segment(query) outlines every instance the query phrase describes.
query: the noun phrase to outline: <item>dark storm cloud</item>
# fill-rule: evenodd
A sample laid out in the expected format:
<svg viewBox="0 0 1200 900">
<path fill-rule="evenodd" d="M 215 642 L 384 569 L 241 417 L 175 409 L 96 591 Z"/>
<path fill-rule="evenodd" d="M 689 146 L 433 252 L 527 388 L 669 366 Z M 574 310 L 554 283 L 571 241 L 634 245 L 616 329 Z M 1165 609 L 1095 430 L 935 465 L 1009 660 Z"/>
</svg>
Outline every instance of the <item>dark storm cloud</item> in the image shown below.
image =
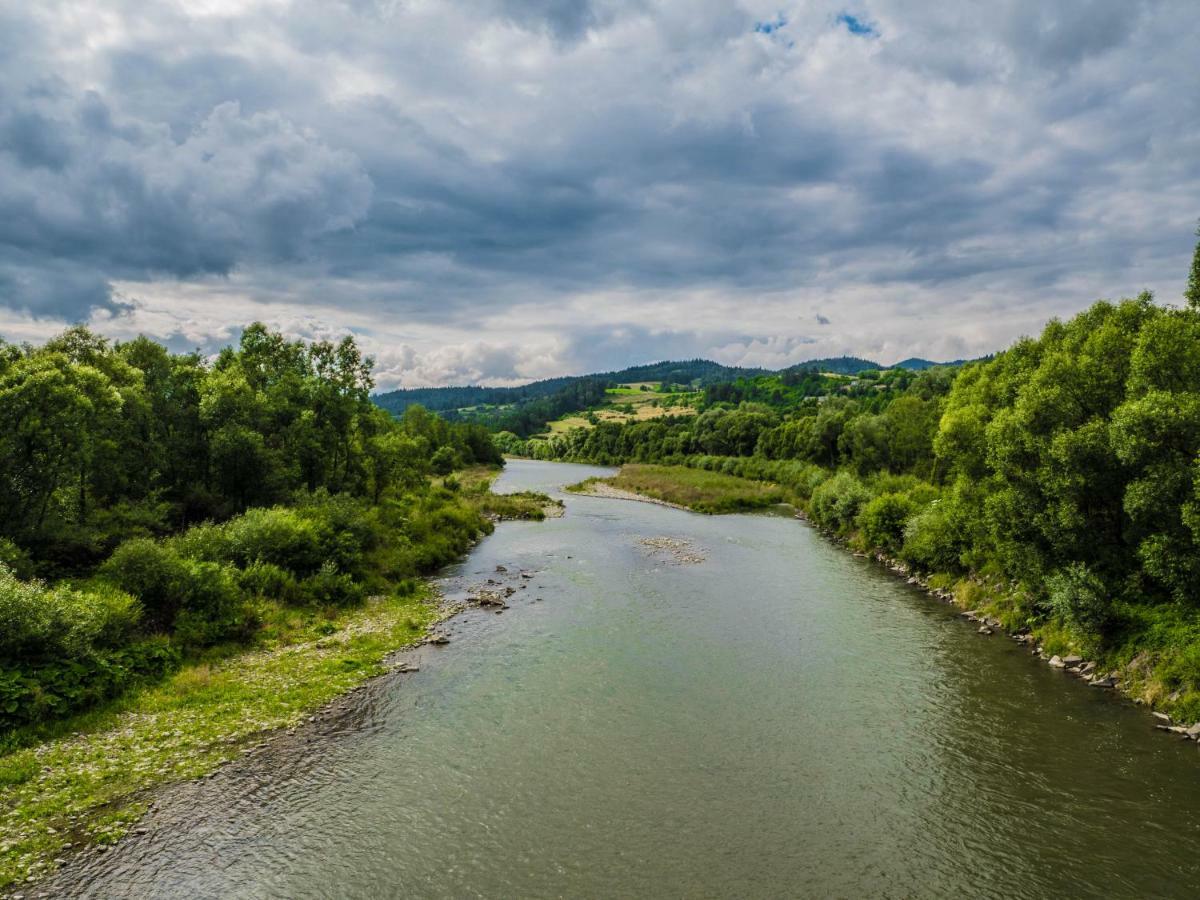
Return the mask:
<svg viewBox="0 0 1200 900">
<path fill-rule="evenodd" d="M 1200 201 L 1200 93 L 1181 89 L 1200 78 L 1194 21 L 1184 0 L 1152 4 L 1098 0 L 1005 0 L 979 8 L 899 2 L 775 4 L 718 0 L 474 0 L 461 4 L 383 0 L 201 0 L 188 4 L 27 5 L 0 0 L 0 307 L 54 322 L 86 318 L 96 308 L 188 343 L 231 334 L 230 323 L 258 313 L 310 334 L 313 317 L 394 343 L 393 376 L 516 378 L 704 351 L 785 360 L 798 353 L 889 352 L 889 339 L 915 341 L 896 358 L 1002 339 L 1094 298 L 1180 282 Z M 782 330 L 816 319 L 819 338 Z M 504 335 L 480 345 L 479 323 Z M 934 344 L 932 320 L 955 333 Z"/>
</svg>

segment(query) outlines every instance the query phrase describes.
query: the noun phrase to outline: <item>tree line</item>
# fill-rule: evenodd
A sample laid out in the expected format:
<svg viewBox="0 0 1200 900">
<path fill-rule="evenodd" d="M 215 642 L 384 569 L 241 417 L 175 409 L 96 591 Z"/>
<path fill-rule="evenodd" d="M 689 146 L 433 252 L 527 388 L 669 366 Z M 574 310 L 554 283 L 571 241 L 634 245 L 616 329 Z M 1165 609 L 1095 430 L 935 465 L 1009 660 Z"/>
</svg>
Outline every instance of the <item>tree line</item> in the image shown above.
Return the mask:
<svg viewBox="0 0 1200 900">
<path fill-rule="evenodd" d="M 111 696 L 141 678 L 157 677 L 186 655 L 221 642 L 253 640 L 263 624 L 288 606 L 317 607 L 358 603 L 368 591 L 389 590 L 461 553 L 490 524 L 450 478 L 430 482 L 468 464 L 500 465 L 503 460 L 483 425 L 450 423 L 416 406 L 397 419 L 371 403 L 371 363 L 350 336 L 336 343 L 292 341 L 256 323 L 210 362 L 196 353 L 176 354 L 144 337 L 116 344 L 78 326 L 39 346 L 0 344 L 0 728 L 45 721 Z"/>
<path fill-rule="evenodd" d="M 991 358 L 957 367 L 928 369 L 890 382 L 877 373 L 861 373 L 852 386 L 823 385 L 820 395 L 798 398 L 780 383 L 709 388 L 703 410 L 695 417 L 596 426 L 533 442 L 497 435 L 505 450 L 539 457 L 604 463 L 666 462 L 777 482 L 789 488 L 814 521 L 869 548 L 881 550 L 926 573 L 997 580 L 1010 586 L 1013 623 L 1058 628 L 1073 645 L 1128 661 L 1149 647 L 1174 647 L 1165 681 L 1200 695 L 1200 538 L 1200 246 L 1188 282 L 1186 308 L 1163 307 L 1146 294 L 1119 302 L 1100 302 L 1068 321 L 1052 320 L 1038 337 L 1023 339 Z"/>
</svg>

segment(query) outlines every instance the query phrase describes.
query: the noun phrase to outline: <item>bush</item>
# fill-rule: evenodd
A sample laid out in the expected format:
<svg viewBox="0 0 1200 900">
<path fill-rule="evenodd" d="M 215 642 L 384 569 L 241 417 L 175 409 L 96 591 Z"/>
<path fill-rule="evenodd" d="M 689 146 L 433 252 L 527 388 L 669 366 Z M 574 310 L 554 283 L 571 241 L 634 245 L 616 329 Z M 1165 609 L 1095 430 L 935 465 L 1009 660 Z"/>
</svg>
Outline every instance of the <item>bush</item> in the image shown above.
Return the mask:
<svg viewBox="0 0 1200 900">
<path fill-rule="evenodd" d="M 6 566 L 17 578 L 30 578 L 33 573 L 32 563 L 28 554 L 21 548 L 7 538 L 0 537 L 0 566 Z"/>
<path fill-rule="evenodd" d="M 183 603 L 175 622 L 175 636 L 183 646 L 203 647 L 236 637 L 248 635 L 256 623 L 236 579 L 236 569 L 219 563 L 186 561 L 186 576 L 182 585 Z"/>
<path fill-rule="evenodd" d="M 365 598 L 365 590 L 347 574 L 338 572 L 333 563 L 325 563 L 318 572 L 302 582 L 301 589 L 306 599 L 313 604 L 325 606 L 348 606 L 360 604 Z"/>
<path fill-rule="evenodd" d="M 935 500 L 910 518 L 905 526 L 900 554 L 904 560 L 926 571 L 954 572 L 962 568 L 959 551 L 960 535 L 951 517 L 950 501 L 946 500 Z"/>
<path fill-rule="evenodd" d="M 146 640 L 117 649 L 102 649 L 64 659 L 0 668 L 0 730 L 37 723 L 87 707 L 114 696 L 140 682 L 160 677 L 178 665 L 179 655 L 166 639 L 161 637 Z"/>
<path fill-rule="evenodd" d="M 165 630 L 171 627 L 182 607 L 188 573 L 187 562 L 172 548 L 147 538 L 139 538 L 124 542 L 101 568 L 101 575 L 123 590 L 141 600 L 148 624 L 152 627 Z"/>
<path fill-rule="evenodd" d="M 916 504 L 907 494 L 897 493 L 884 493 L 871 500 L 863 508 L 859 520 L 863 534 L 869 546 L 881 548 L 890 554 L 898 552 L 903 543 L 905 526 L 918 508 Z"/>
<path fill-rule="evenodd" d="M 238 584 L 247 595 L 271 599 L 286 603 L 294 603 L 300 600 L 300 592 L 298 582 L 292 574 L 271 563 L 256 561 L 238 574 Z"/>
<path fill-rule="evenodd" d="M 872 498 L 870 492 L 857 478 L 846 472 L 840 472 L 819 485 L 812 493 L 810 504 L 810 513 L 818 523 L 839 532 L 846 532 L 854 526 L 860 509 Z"/>
<path fill-rule="evenodd" d="M 268 562 L 300 575 L 305 575 L 317 571 L 323 560 L 317 526 L 295 510 L 278 507 L 250 510 L 224 525 L 227 558 L 243 567 L 257 561 Z"/>
<path fill-rule="evenodd" d="M 431 467 L 433 472 L 440 476 L 445 476 L 450 474 L 455 468 L 459 467 L 459 461 L 453 449 L 448 446 L 442 446 L 433 455 L 431 459 Z"/>
<path fill-rule="evenodd" d="M 146 539 L 135 539 L 122 545 L 102 567 L 101 575 L 139 599 L 144 606 L 150 625 L 165 630 L 174 628 L 183 645 L 205 646 L 247 629 L 250 625 L 243 594 L 237 583 L 235 570 L 227 564 L 184 559 L 172 547 Z"/>
<path fill-rule="evenodd" d="M 1092 636 L 1103 636 L 1114 619 L 1114 611 L 1103 581 L 1082 564 L 1074 563 L 1053 574 L 1048 581 L 1051 608 L 1067 626 L 1083 635 Z"/>
<path fill-rule="evenodd" d="M 127 594 L 109 587 L 85 593 L 63 586 L 51 588 L 39 581 L 20 581 L 6 566 L 0 566 L 0 658 L 14 663 L 52 658 L 58 656 L 83 657 L 99 647 L 113 646 L 127 639 L 136 629 L 141 611 L 137 602 Z"/>
</svg>

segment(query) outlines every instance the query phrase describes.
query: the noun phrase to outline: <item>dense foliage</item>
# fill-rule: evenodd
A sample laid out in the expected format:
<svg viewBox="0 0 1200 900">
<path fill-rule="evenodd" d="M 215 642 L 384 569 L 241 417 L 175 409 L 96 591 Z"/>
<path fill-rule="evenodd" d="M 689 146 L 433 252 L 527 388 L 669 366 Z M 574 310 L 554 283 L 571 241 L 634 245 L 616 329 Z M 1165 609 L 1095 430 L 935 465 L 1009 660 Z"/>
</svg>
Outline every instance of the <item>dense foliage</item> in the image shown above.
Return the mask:
<svg viewBox="0 0 1200 900">
<path fill-rule="evenodd" d="M 1022 340 L 994 358 L 959 367 L 907 372 L 861 373 L 850 382 L 808 379 L 790 387 L 778 376 L 761 376 L 707 389 L 705 408 L 696 417 L 598 426 L 531 442 L 499 438 L 509 453 L 605 463 L 668 462 L 774 482 L 789 489 L 816 522 L 926 571 L 1002 578 L 1022 600 L 1019 614 L 1027 623 L 1054 622 L 1087 649 L 1144 647 L 1153 629 L 1159 644 L 1166 619 L 1191 629 L 1200 617 L 1200 308 L 1164 308 L 1146 296 L 1096 305 L 1068 322 L 1052 321 L 1038 338 Z M 1200 664 L 1171 676 L 1200 691 Z"/>
<path fill-rule="evenodd" d="M 452 423 L 414 406 L 398 421 L 370 402 L 370 364 L 349 337 L 336 344 L 292 342 L 256 323 L 210 364 L 195 354 L 175 355 L 146 338 L 115 344 L 76 327 L 41 347 L 0 345 L 0 728 L 41 721 L 110 696 L 138 679 L 160 675 L 185 655 L 217 644 L 250 639 L 283 606 L 335 607 L 358 603 L 368 592 L 388 590 L 459 555 L 490 524 L 469 497 L 429 481 L 467 465 L 503 462 L 485 427 Z"/>
</svg>

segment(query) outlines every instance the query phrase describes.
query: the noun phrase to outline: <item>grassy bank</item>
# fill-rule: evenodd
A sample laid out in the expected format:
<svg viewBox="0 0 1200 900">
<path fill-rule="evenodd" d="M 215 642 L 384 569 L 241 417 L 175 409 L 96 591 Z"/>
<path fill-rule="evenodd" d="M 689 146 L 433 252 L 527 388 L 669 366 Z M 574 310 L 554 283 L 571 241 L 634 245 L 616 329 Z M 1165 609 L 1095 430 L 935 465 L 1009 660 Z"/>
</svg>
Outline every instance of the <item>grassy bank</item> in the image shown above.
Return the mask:
<svg viewBox="0 0 1200 900">
<path fill-rule="evenodd" d="M 26 880 L 44 877 L 66 856 L 90 846 L 114 844 L 143 814 L 155 788 L 209 773 L 273 730 L 297 726 L 330 700 L 383 671 L 387 654 L 420 641 L 442 612 L 426 583 L 407 577 L 354 605 L 281 602 L 260 598 L 255 609 L 259 625 L 251 644 L 229 642 L 192 654 L 166 677 L 132 690 L 88 712 L 26 727 L 5 737 L 9 750 L 0 756 L 0 892 L 11 891 Z M 499 496 L 488 489 L 498 470 L 481 467 L 458 473 L 446 488 L 478 515 L 489 518 L 542 518 L 553 503 L 543 495 Z"/>
<path fill-rule="evenodd" d="M 709 514 L 730 513 L 764 508 L 788 500 L 784 490 L 775 485 L 724 474 L 680 466 L 627 464 L 614 477 L 588 479 L 567 489 L 585 493 L 596 483 Z"/>
<path fill-rule="evenodd" d="M 187 664 L 163 683 L 129 695 L 103 709 L 60 723 L 57 737 L 0 757 L 0 890 L 53 870 L 56 859 L 90 845 L 115 843 L 145 811 L 150 790 L 167 783 L 196 778 L 239 756 L 246 744 L 269 731 L 299 725 L 314 710 L 363 681 L 384 671 L 381 663 L 389 652 L 420 640 L 439 609 L 423 585 L 406 596 L 375 597 L 359 608 L 344 611 L 280 610 L 275 637 L 256 650 L 221 653 Z"/>
</svg>

